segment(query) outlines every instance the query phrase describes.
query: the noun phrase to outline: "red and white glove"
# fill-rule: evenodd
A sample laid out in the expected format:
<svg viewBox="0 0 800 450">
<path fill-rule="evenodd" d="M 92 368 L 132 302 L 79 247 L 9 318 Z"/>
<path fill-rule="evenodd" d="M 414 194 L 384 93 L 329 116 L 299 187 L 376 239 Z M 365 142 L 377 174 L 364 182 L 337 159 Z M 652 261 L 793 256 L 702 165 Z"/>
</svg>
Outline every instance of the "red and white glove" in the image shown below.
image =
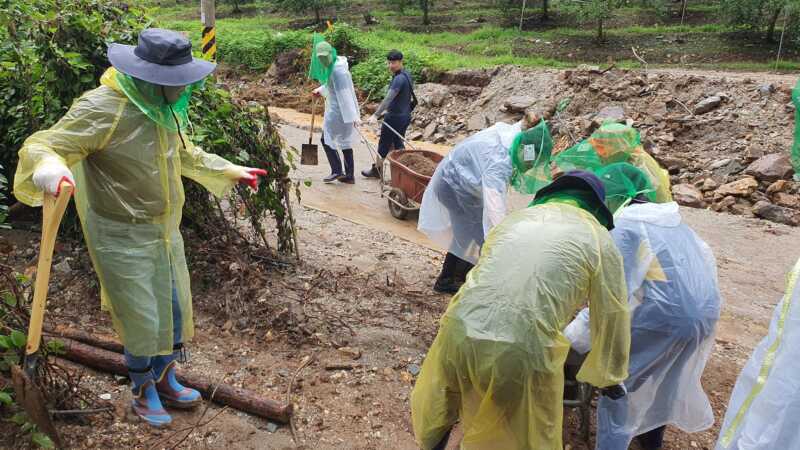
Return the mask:
<svg viewBox="0 0 800 450">
<path fill-rule="evenodd" d="M 249 186 L 253 192 L 258 192 L 258 176 L 267 176 L 267 171 L 262 169 L 252 168 L 240 166 L 234 166 L 227 170 L 228 177 L 235 179 L 241 184 Z"/>
<path fill-rule="evenodd" d="M 74 177 L 71 171 L 65 166 L 59 162 L 52 161 L 44 163 L 33 172 L 32 180 L 35 186 L 47 194 L 58 196 L 61 190 L 61 185 L 65 182 L 75 187 Z"/>
</svg>

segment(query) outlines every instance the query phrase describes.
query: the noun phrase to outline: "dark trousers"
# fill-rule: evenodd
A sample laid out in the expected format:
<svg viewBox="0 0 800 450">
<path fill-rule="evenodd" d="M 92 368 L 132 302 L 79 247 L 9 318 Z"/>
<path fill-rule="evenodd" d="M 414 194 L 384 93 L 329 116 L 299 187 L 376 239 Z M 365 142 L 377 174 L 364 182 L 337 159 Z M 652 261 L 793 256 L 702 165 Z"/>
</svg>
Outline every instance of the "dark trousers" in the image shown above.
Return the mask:
<svg viewBox="0 0 800 450">
<path fill-rule="evenodd" d="M 395 150 L 404 149 L 404 141 L 394 132 L 386 126 L 386 123 L 395 130 L 399 134 L 404 137 L 411 120 L 411 116 L 394 116 L 386 115 L 383 120 L 385 125 L 382 124 L 378 145 L 378 152 L 382 158 L 385 158 L 391 150 Z"/>
<path fill-rule="evenodd" d="M 662 448 L 663 444 L 663 439 L 666 427 L 665 425 L 650 431 L 637 436 L 638 441 L 644 450 L 657 450 Z"/>
<path fill-rule="evenodd" d="M 332 174 L 343 174 L 350 178 L 354 177 L 354 158 L 352 149 L 343 149 L 342 153 L 344 161 L 344 172 L 342 166 L 342 162 L 337 151 L 326 144 L 324 140 L 324 132 L 321 142 L 330 166 Z"/>
</svg>

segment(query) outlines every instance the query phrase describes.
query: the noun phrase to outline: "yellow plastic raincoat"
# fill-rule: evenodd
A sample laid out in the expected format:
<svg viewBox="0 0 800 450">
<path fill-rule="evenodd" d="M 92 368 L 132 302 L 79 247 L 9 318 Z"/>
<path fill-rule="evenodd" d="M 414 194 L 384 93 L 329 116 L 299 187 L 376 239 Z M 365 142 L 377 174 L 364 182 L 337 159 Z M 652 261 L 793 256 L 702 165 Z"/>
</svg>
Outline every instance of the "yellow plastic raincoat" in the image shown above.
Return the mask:
<svg viewBox="0 0 800 450">
<path fill-rule="evenodd" d="M 14 194 L 18 200 L 32 206 L 41 206 L 43 193 L 32 182 L 33 173 L 44 163 L 55 161 L 68 166 L 75 175 L 76 187 L 75 201 L 93 264 L 101 284 L 102 309 L 110 311 L 114 325 L 128 351 L 137 357 L 173 353 L 172 287 L 173 281 L 178 295 L 182 318 L 182 338 L 187 341 L 193 334 L 191 295 L 182 237 L 179 228 L 184 197 L 181 175 L 195 180 L 215 195 L 222 196 L 238 182 L 230 170 L 236 166 L 217 155 L 209 154 L 193 146 L 187 136 L 183 139 L 187 147 L 183 147 L 177 132 L 168 130 L 152 121 L 123 94 L 116 81 L 116 70 L 111 68 L 102 77 L 101 86 L 82 95 L 58 123 L 29 137 L 21 147 L 14 185 Z"/>
<path fill-rule="evenodd" d="M 630 321 L 622 260 L 607 230 L 589 213 L 575 206 L 559 203 L 546 203 L 512 213 L 490 232 L 477 265 L 469 274 L 459 293 L 453 298 L 441 321 L 439 332 L 425 360 L 411 399 L 413 427 L 417 442 L 425 450 L 436 445 L 460 417 L 464 430 L 463 449 L 499 449 L 562 450 L 563 369 L 570 343 L 561 333 L 578 308 L 588 300 L 591 311 L 592 348 L 577 378 L 599 387 L 615 385 L 627 378 L 630 337 Z"/>
</svg>

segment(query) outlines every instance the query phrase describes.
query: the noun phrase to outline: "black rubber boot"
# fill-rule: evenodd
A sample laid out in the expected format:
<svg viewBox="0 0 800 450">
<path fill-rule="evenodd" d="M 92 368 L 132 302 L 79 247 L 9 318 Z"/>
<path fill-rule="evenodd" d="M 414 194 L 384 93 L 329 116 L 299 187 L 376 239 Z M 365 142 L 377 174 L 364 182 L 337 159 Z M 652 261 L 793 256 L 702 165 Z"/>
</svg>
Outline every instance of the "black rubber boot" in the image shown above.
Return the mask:
<svg viewBox="0 0 800 450">
<path fill-rule="evenodd" d="M 434 291 L 441 293 L 456 293 L 463 282 L 459 282 L 456 278 L 457 274 L 458 266 L 460 259 L 453 254 L 448 252 L 445 257 L 441 271 L 433 287 Z"/>
<path fill-rule="evenodd" d="M 348 184 L 355 184 L 354 171 L 354 158 L 352 149 L 344 149 L 342 151 L 344 163 L 344 168 L 345 174 L 337 179 L 339 181 Z"/>
<path fill-rule="evenodd" d="M 361 171 L 362 176 L 366 178 L 380 178 L 380 174 L 375 164 L 373 164 L 370 169 L 364 170 Z"/>
<path fill-rule="evenodd" d="M 666 427 L 665 425 L 660 427 L 652 430 L 645 433 L 636 437 L 640 445 L 643 450 L 661 450 L 663 446 L 663 439 Z"/>
</svg>

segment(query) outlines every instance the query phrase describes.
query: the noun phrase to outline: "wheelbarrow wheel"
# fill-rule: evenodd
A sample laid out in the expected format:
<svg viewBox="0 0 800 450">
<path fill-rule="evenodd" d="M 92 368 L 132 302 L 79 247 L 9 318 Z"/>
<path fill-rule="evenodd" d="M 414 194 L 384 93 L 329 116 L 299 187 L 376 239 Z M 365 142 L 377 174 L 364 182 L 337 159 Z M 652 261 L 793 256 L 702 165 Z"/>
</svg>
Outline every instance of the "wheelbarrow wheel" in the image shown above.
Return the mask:
<svg viewBox="0 0 800 450">
<path fill-rule="evenodd" d="M 388 205 L 391 215 L 395 218 L 401 220 L 405 220 L 408 215 L 408 210 L 402 208 L 394 202 L 400 203 L 402 205 L 408 205 L 407 197 L 403 192 L 395 189 L 392 189 L 388 194 Z"/>
</svg>

